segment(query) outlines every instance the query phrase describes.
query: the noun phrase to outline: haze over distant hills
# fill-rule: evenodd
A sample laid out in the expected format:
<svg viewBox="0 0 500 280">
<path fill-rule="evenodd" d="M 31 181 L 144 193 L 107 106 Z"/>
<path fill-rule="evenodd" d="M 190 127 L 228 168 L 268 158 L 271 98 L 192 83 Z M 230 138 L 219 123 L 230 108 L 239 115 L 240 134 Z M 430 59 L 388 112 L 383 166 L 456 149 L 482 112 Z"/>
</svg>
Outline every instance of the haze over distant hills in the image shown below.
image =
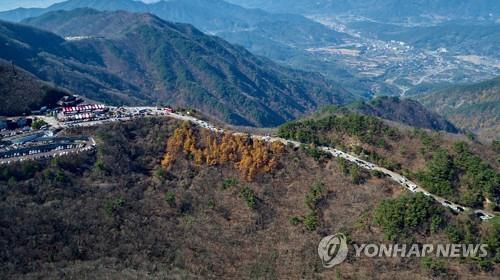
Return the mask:
<svg viewBox="0 0 500 280">
<path fill-rule="evenodd" d="M 0 11 L 10 10 L 18 8 L 33 8 L 37 7 L 38 8 L 47 7 L 53 4 L 63 2 L 66 0 L 3 0 L 1 1 L 0 2 Z M 147 3 L 151 3 L 161 1 L 159 0 L 136 0 L 134 1 L 139 1 Z"/>
<path fill-rule="evenodd" d="M 384 95 L 396 94 L 404 95 L 431 91 L 444 85 L 473 83 L 500 76 L 500 1 L 478 0 L 427 0 L 407 1 L 385 0 L 355 0 L 345 1 L 323 0 L 316 1 L 296 0 L 227 0 L 231 2 L 249 8 L 259 8 L 273 13 L 284 12 L 300 14 L 324 24 L 340 32 L 347 33 L 353 37 L 344 44 L 311 49 L 312 53 L 317 58 L 315 63 L 307 63 L 313 59 L 304 60 L 298 57 L 289 63 L 301 67 L 307 67 L 334 76 L 339 72 L 328 73 L 331 64 L 340 65 L 359 78 L 367 78 L 384 85 L 382 89 L 372 88 L 373 93 Z"/>
<path fill-rule="evenodd" d="M 192 24 L 205 32 L 216 34 L 232 32 L 248 32 L 247 35 L 266 38 L 276 44 L 281 44 L 285 46 L 296 45 L 308 46 L 324 43 L 338 43 L 346 34 L 339 33 L 318 23 L 299 15 L 283 14 L 271 14 L 257 9 L 247 9 L 219 0 L 179 0 L 163 1 L 151 4 L 130 0 L 112 0 L 108 1 L 96 0 L 68 0 L 45 8 L 21 9 L 0 13 L 0 18 L 11 21 L 19 21 L 31 17 L 35 17 L 50 11 L 65 10 L 70 10 L 78 8 L 92 8 L 98 10 L 112 11 L 121 10 L 132 12 L 149 12 L 169 21 L 188 23 Z"/>
<path fill-rule="evenodd" d="M 7 46 L 0 52 L 0 57 L 9 60 L 44 79 L 58 84 L 94 99 L 116 104 L 153 104 L 160 102 L 181 106 L 191 106 L 222 120 L 236 124 L 266 126 L 277 125 L 316 108 L 321 104 L 343 103 L 355 100 L 351 94 L 317 74 L 287 69 L 265 59 L 254 56 L 241 47 L 233 46 L 219 38 L 205 35 L 190 25 L 169 23 L 149 14 L 132 14 L 124 12 L 101 12 L 85 9 L 57 13 L 31 20 L 38 26 L 48 28 L 52 26 L 64 34 L 66 28 L 80 35 L 89 35 L 93 38 L 76 41 L 67 41 L 51 33 L 26 26 L 4 22 L 0 24 L 0 45 Z"/>
<path fill-rule="evenodd" d="M 402 95 L 432 90 L 444 84 L 468 83 L 480 81 L 500 75 L 500 30 L 495 9 L 497 4 L 481 0 L 472 2 L 463 0 L 445 1 L 439 0 L 427 1 L 399 2 L 391 0 L 313 1 L 283 1 L 279 0 L 265 1 L 230 1 L 251 8 L 246 8 L 220 0 L 171 0 L 150 4 L 129 0 L 68 0 L 43 9 L 18 9 L 0 13 L 0 19 L 18 21 L 52 11 L 87 7 L 99 10 L 125 10 L 131 12 L 150 12 L 165 20 L 192 24 L 203 32 L 219 36 L 234 44 L 242 45 L 254 54 L 265 56 L 279 63 L 302 70 L 319 72 L 353 92 L 369 97 L 375 95 Z"/>
<path fill-rule="evenodd" d="M 381 83 L 368 79 L 359 77 L 341 65 L 333 61 L 325 61 L 310 53 L 307 49 L 340 44 L 351 35 L 336 31 L 324 25 L 299 15 L 285 14 L 275 14 L 256 9 L 248 9 L 219 0 L 180 0 L 164 1 L 148 5 L 130 0 L 113 0 L 109 1 L 97 0 L 71 0 L 53 5 L 45 9 L 18 9 L 0 13 L 0 19 L 17 22 L 30 17 L 35 17 L 49 11 L 68 10 L 85 7 L 108 11 L 125 10 L 131 12 L 149 12 L 165 20 L 192 24 L 203 32 L 219 36 L 234 44 L 238 44 L 243 46 L 253 53 L 265 56 L 281 63 L 300 69 L 311 71 L 317 71 L 361 94 L 370 95 L 376 89 L 385 90 L 389 92 L 393 91 Z"/>
<path fill-rule="evenodd" d="M 256 7 L 275 12 L 281 12 L 285 11 L 289 12 L 312 15 L 317 14 L 351 14 L 386 21 L 397 21 L 402 22 L 407 21 L 427 19 L 443 20 L 444 19 L 496 19 L 500 18 L 500 2 L 488 0 L 418 0 L 410 1 L 388 0 L 352 0 L 348 1 L 326 0 L 311 1 L 307 0 L 229 0 L 227 1 L 248 7 Z"/>
<path fill-rule="evenodd" d="M 11 9 L 22 8 L 44 7 L 46 7 L 50 5 L 61 1 L 59 0 L 4 0 L 0 2 L 0 11 L 11 10 Z"/>
<path fill-rule="evenodd" d="M 374 95 L 417 95 L 455 84 L 474 83 L 500 74 L 500 25 L 494 22 L 496 14 L 490 12 L 495 3 L 487 5 L 482 0 L 466 11 L 458 11 L 468 6 L 467 1 L 455 0 L 454 5 L 441 1 L 422 1 L 396 4 L 391 0 L 323 1 L 230 1 L 252 8 L 245 8 L 219 0 L 174 0 L 151 4 L 128 0 L 71 0 L 56 4 L 44 9 L 21 9 L 0 13 L 0 18 L 14 20 L 54 32 L 61 36 L 94 36 L 115 40 L 121 36 L 120 30 L 113 30 L 118 26 L 101 24 L 86 24 L 96 19 L 92 15 L 80 13 L 76 21 L 64 13 L 43 13 L 59 10 L 70 10 L 80 7 L 90 7 L 100 10 L 124 10 L 136 12 L 151 12 L 166 20 L 191 23 L 207 33 L 215 34 L 236 44 L 242 45 L 253 53 L 264 56 L 295 68 L 320 72 L 350 92 L 367 97 Z M 111 95 L 107 100 L 122 102 L 156 102 L 157 98 L 143 93 L 144 84 L 151 83 L 155 78 L 132 78 L 131 73 L 137 72 L 133 66 L 125 76 L 115 65 L 114 72 L 96 70 L 97 75 L 110 75 L 119 87 L 117 92 L 100 79 L 88 78 L 87 88 L 97 88 Z M 279 123 L 299 113 L 288 113 L 277 118 Z M 222 113 L 239 122 L 250 124 L 231 113 Z M 249 123 L 266 123 L 272 118 L 264 114 L 265 122 L 254 120 Z M 82 71 L 70 71 L 71 75 L 81 75 Z M 156 92 L 158 88 L 149 86 L 148 92 Z M 321 9 L 313 8 L 318 3 L 324 4 Z M 301 111 L 317 107 L 302 106 Z M 86 40 L 77 44 L 82 45 L 94 40 Z M 85 75 L 95 72 L 87 68 Z M 96 94 L 97 90 L 89 90 L 89 94 Z M 364 9 L 362 5 L 369 5 L 371 9 Z M 84 54 L 87 59 L 95 54 Z"/>
</svg>

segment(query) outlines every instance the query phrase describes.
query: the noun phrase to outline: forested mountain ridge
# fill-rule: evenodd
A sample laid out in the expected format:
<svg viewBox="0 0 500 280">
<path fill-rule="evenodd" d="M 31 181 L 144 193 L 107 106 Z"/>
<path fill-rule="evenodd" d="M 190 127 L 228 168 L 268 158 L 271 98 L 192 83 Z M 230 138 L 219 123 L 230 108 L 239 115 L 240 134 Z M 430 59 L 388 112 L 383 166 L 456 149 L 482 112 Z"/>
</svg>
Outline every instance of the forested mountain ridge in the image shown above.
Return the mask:
<svg viewBox="0 0 500 280">
<path fill-rule="evenodd" d="M 451 87 L 447 88 L 415 98 L 430 109 L 440 113 L 451 121 L 458 127 L 465 129 L 478 134 L 483 138 L 489 140 L 495 139 L 499 140 L 500 134 L 500 77 L 493 79 L 478 83 L 468 85 Z"/>
<path fill-rule="evenodd" d="M 191 24 L 205 33 L 219 36 L 233 44 L 241 45 L 254 54 L 267 57 L 277 62 L 291 67 L 308 71 L 317 71 L 351 91 L 368 96 L 375 91 L 395 90 L 380 82 L 362 77 L 345 69 L 344 65 L 331 61 L 325 62 L 306 51 L 310 48 L 341 44 L 347 40 L 352 39 L 350 35 L 335 30 L 302 15 L 285 13 L 270 13 L 260 9 L 248 9 L 220 0 L 172 0 L 146 4 L 130 0 L 111 1 L 97 0 L 71 0 L 56 4 L 44 9 L 17 9 L 12 11 L 0 12 L 0 19 L 30 23 L 29 17 L 37 17 L 45 13 L 63 10 L 71 10 L 79 8 L 90 8 L 102 11 L 110 11 L 147 12 L 155 15 L 166 21 L 186 23 Z"/>
<path fill-rule="evenodd" d="M 102 12 L 86 9 L 55 12 L 48 18 L 43 16 L 36 22 L 39 27 L 56 26 L 63 34 L 66 27 L 88 37 L 83 40 L 67 41 L 53 34 L 26 26 L 3 22 L 1 26 L 6 48 L 0 55 L 4 59 L 9 60 L 42 78 L 97 100 L 125 104 L 154 104 L 158 102 L 181 106 L 194 107 L 216 118 L 236 124 L 260 126 L 273 126 L 303 114 L 324 104 L 342 104 L 355 100 L 354 96 L 318 74 L 292 70 L 278 65 L 264 58 L 254 56 L 243 48 L 232 45 L 217 37 L 205 35 L 190 25 L 169 23 L 149 14 L 133 14 L 125 12 Z"/>
<path fill-rule="evenodd" d="M 174 22 L 189 23 L 201 30 L 213 34 L 226 33 L 252 32 L 245 35 L 265 38 L 278 44 L 291 45 L 297 44 L 301 45 L 327 43 L 336 43 L 349 35 L 337 32 L 302 16 L 284 13 L 280 14 L 272 14 L 259 9 L 248 9 L 220 0 L 181 0 L 161 1 L 149 4 L 130 0 L 114 0 L 110 1 L 96 0 L 69 0 L 49 6 L 48 8 L 22 9 L 0 12 L 0 18 L 11 21 L 21 21 L 33 17 L 37 17 L 48 12 L 81 8 L 90 8 L 102 11 L 126 11 L 130 12 L 151 13 L 165 20 Z M 277 32 L 285 27 L 287 28 L 287 32 Z"/>
<path fill-rule="evenodd" d="M 71 0 L 55 4 L 47 8 L 21 9 L 10 11 L 0 12 L 0 19 L 18 22 L 33 17 L 37 17 L 48 12 L 63 10 L 71 10 L 79 8 L 90 8 L 102 11 L 123 11 L 145 13 L 151 13 L 165 20 L 174 22 L 189 23 L 206 33 L 218 35 L 233 43 L 241 44 L 250 50 L 259 54 L 279 58 L 279 52 L 296 52 L 301 49 L 322 44 L 335 44 L 350 36 L 340 33 L 300 15 L 286 14 L 273 14 L 257 9 L 248 9 L 220 0 L 180 0 L 162 1 L 150 4 L 129 0 L 112 1 L 94 0 Z"/>
<path fill-rule="evenodd" d="M 382 96 L 384 97 L 378 97 L 368 101 L 358 101 L 341 106 L 335 105 L 324 106 L 317 111 L 298 119 L 316 119 L 331 115 L 344 114 L 355 114 L 379 118 L 391 122 L 400 124 L 417 129 L 427 129 L 437 131 L 445 131 L 449 133 L 456 134 L 461 131 L 441 115 L 425 107 L 417 101 L 409 99 L 403 99 L 396 97 Z"/>
<path fill-rule="evenodd" d="M 0 116 L 17 116 L 25 114 L 30 114 L 32 110 L 37 110 L 44 106 L 55 106 L 57 101 L 62 97 L 69 94 L 69 92 L 42 81 L 38 79 L 31 74 L 23 70 L 4 60 L 0 59 L 0 98 L 3 102 L 0 102 Z"/>
<path fill-rule="evenodd" d="M 397 97 L 380 97 L 367 102 L 357 102 L 348 107 L 354 111 L 366 115 L 378 117 L 389 120 L 405 124 L 417 128 L 423 128 L 446 131 L 452 133 L 458 133 L 459 131 L 456 127 L 443 117 L 432 111 L 427 109 L 421 104 L 413 100 L 405 99 L 401 99 Z"/>
</svg>

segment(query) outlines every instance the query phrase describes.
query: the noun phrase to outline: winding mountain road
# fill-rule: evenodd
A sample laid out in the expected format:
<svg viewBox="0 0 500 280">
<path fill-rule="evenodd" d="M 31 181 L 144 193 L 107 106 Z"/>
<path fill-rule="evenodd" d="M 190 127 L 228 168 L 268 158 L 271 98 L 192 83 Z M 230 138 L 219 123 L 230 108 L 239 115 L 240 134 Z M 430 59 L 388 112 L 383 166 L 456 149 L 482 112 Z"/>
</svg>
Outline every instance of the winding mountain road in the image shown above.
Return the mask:
<svg viewBox="0 0 500 280">
<path fill-rule="evenodd" d="M 495 217 L 495 214 L 484 210 L 469 208 L 449 201 L 444 198 L 432 194 L 405 177 L 392 171 L 369 162 L 340 150 L 324 146 L 319 147 L 319 149 L 338 158 L 343 158 L 365 169 L 381 172 L 407 190 L 414 193 L 421 193 L 435 200 L 443 206 L 448 208 L 457 213 L 464 212 L 472 212 L 483 221 L 491 219 Z M 218 128 L 206 122 L 193 117 L 172 113 L 168 116 L 177 119 L 191 122 L 206 129 L 216 132 L 224 132 L 224 130 Z M 292 145 L 295 147 L 299 147 L 302 145 L 309 145 L 304 143 L 277 137 L 257 135 L 251 135 L 252 138 L 269 142 L 280 142 L 286 145 Z M 235 132 L 234 135 L 249 135 L 247 134 Z"/>
<path fill-rule="evenodd" d="M 421 187 L 403 176 L 385 168 L 381 167 L 357 157 L 334 148 L 323 146 L 317 148 L 338 158 L 343 158 L 354 164 L 368 170 L 378 171 L 384 174 L 391 179 L 407 190 L 414 193 L 422 193 L 440 203 L 441 205 L 450 209 L 457 213 L 464 212 L 471 212 L 484 221 L 494 218 L 496 214 L 483 210 L 470 208 L 453 203 L 441 197 L 431 194 Z M 184 121 L 188 121 L 198 126 L 212 131 L 216 133 L 225 133 L 224 129 L 219 128 L 207 122 L 194 117 L 175 113 L 170 113 L 165 116 Z M 286 145 L 290 145 L 297 147 L 308 144 L 282 138 L 270 136 L 254 135 L 249 135 L 254 139 L 262 140 L 268 142 L 280 142 Z M 44 118 L 44 120 L 52 125 L 52 126 L 65 128 L 67 126 L 54 119 Z M 103 121 L 95 121 L 87 123 L 82 123 L 82 126 L 95 126 L 110 122 L 105 120 Z M 151 110 L 156 110 L 156 107 L 135 107 L 132 109 Z M 246 136 L 248 134 L 237 132 L 230 132 L 234 135 Z M 93 143 L 89 146 L 95 146 L 95 143 L 92 138 Z M 57 154 L 51 155 L 56 156 Z"/>
</svg>

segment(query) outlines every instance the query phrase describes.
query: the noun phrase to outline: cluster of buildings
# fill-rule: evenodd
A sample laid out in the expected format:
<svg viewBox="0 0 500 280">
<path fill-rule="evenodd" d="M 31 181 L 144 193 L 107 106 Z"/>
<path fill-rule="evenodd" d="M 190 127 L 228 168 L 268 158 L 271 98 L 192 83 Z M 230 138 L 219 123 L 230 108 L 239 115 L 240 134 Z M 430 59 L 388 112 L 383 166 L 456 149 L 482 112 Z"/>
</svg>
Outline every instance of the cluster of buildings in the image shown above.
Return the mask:
<svg viewBox="0 0 500 280">
<path fill-rule="evenodd" d="M 107 110 L 107 106 L 100 104 L 90 104 L 86 105 L 83 105 L 67 107 L 63 107 L 63 113 L 66 114 L 76 114 L 86 112 L 100 112 L 98 111 L 104 112 Z"/>
<path fill-rule="evenodd" d="M 67 137 L 63 138 L 48 138 L 37 141 L 40 143 L 33 142 L 34 145 L 22 146 L 17 148 L 9 149 L 4 149 L 0 150 L 0 160 L 30 156 L 55 152 L 74 149 L 81 149 L 85 147 L 88 140 L 88 138 L 76 138 L 74 139 Z"/>
<path fill-rule="evenodd" d="M 55 136 L 52 130 L 38 130 L 19 135 L 3 138 L 0 144 L 0 164 L 10 163 L 16 161 L 22 161 L 28 159 L 44 158 L 58 155 L 58 154 L 88 150 L 92 148 L 94 144 L 91 138 L 84 136 L 67 136 L 61 137 Z"/>
<path fill-rule="evenodd" d="M 51 107 L 45 106 L 41 107 L 40 109 L 31 111 L 32 116 L 33 115 L 46 115 L 51 114 L 52 116 L 56 116 L 59 108 L 73 106 L 75 106 L 85 101 L 83 99 L 75 95 L 65 95 L 59 100 L 57 102 L 55 107 Z"/>
<path fill-rule="evenodd" d="M 17 135 L 2 138 L 2 142 L 11 145 L 22 145 L 28 142 L 30 142 L 40 138 L 47 137 L 52 137 L 53 135 L 53 131 L 49 130 L 36 130 L 38 131 L 34 131 Z"/>
<path fill-rule="evenodd" d="M 108 107 L 104 105 L 100 104 L 90 104 L 86 105 L 72 106 L 62 107 L 62 113 L 63 115 L 61 119 L 65 121 L 80 121 L 91 120 L 99 118 L 109 111 Z"/>
<path fill-rule="evenodd" d="M 84 104 L 80 98 L 73 96 L 66 96 L 57 102 L 57 106 L 51 109 L 44 107 L 32 112 L 45 117 L 36 117 L 0 118 L 0 164 L 9 164 L 18 161 L 22 161 L 30 159 L 38 159 L 93 149 L 95 142 L 91 137 L 59 137 L 57 132 L 66 127 L 76 127 L 108 122 L 151 116 L 162 116 L 174 113 L 174 109 L 170 107 L 110 107 L 100 104 Z M 55 119 L 46 118 L 49 114 Z M 208 127 L 206 123 L 199 124 Z"/>
<path fill-rule="evenodd" d="M 31 118 L 22 117 L 14 118 L 4 118 L 0 117 L 0 131 L 3 130 L 11 130 L 20 129 L 31 126 L 31 125 L 33 121 Z"/>
</svg>

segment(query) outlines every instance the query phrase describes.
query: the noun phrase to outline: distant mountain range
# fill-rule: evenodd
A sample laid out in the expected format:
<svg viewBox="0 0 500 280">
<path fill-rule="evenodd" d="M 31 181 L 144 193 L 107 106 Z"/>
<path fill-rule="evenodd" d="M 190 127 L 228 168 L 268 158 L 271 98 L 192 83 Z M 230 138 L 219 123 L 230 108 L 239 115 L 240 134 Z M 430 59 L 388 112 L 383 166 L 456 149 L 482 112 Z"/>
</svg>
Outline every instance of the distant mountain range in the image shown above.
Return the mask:
<svg viewBox="0 0 500 280">
<path fill-rule="evenodd" d="M 52 4 L 59 2 L 61 0 L 2 0 L 0 3 L 0 11 L 10 10 L 13 9 L 21 7 L 46 7 Z"/>
<path fill-rule="evenodd" d="M 418 97 L 417 100 L 423 103 L 426 107 L 443 115 L 453 122 L 456 126 L 473 132 L 478 134 L 485 139 L 500 139 L 500 77 L 494 79 L 475 84 L 451 87 Z"/>
<path fill-rule="evenodd" d="M 33 8 L 29 9 L 21 8 L 0 13 L 0 19 L 17 22 L 30 17 L 37 17 L 46 12 L 62 10 L 72 10 L 78 8 L 90 8 L 102 11 L 116 11 L 121 10 L 131 12 L 148 12 L 168 21 L 192 24 L 204 32 L 218 35 L 222 37 L 228 36 L 234 39 L 235 43 L 244 41 L 243 37 L 253 42 L 264 40 L 268 42 L 269 48 L 273 47 L 281 49 L 285 47 L 291 48 L 299 46 L 307 47 L 313 45 L 338 43 L 341 39 L 350 36 L 337 32 L 309 19 L 299 15 L 283 14 L 272 14 L 256 9 L 248 9 L 219 0 L 180 0 L 162 1 L 149 4 L 131 0 L 70 0 L 65 2 L 58 3 L 46 8 Z M 242 34 L 235 37 L 234 34 Z"/>
<path fill-rule="evenodd" d="M 178 21 L 187 21 L 204 26 L 205 30 L 239 41 L 264 53 L 277 60 L 289 56 L 293 57 L 296 64 L 322 70 L 318 57 L 304 63 L 296 51 L 316 42 L 322 44 L 337 43 L 347 36 L 300 16 L 285 14 L 272 14 L 256 9 L 246 9 L 217 0 L 174 0 L 149 5 L 135 1 L 69 0 L 44 9 L 21 9 L 0 14 L 11 16 L 21 15 L 23 25 L 0 23 L 0 43 L 5 42 L 0 57 L 13 62 L 44 80 L 50 81 L 93 99 L 113 104 L 151 104 L 166 103 L 179 106 L 193 106 L 221 120 L 240 125 L 271 126 L 280 124 L 326 104 L 346 104 L 358 99 L 360 94 L 366 95 L 373 84 L 355 79 L 345 70 L 332 66 L 325 70 L 349 87 L 349 91 L 317 74 L 287 69 L 261 57 L 256 57 L 242 48 L 235 46 L 215 37 L 205 35 L 189 25 L 169 23 L 151 15 L 109 11 L 101 12 L 86 8 L 64 11 L 76 7 L 92 6 L 102 10 L 112 10 L 153 11 L 158 15 Z M 482 39 L 492 41 L 491 34 L 496 34 L 494 27 L 461 32 L 460 26 L 449 24 L 456 33 L 448 33 L 444 25 L 436 27 L 404 27 L 387 24 L 360 22 L 352 24 L 366 34 L 385 40 L 393 38 L 424 47 L 436 48 L 441 46 L 428 35 L 437 32 L 461 44 Z M 375 102 L 358 104 L 358 112 L 404 123 L 414 126 L 456 132 L 457 128 L 437 115 L 424 110 L 420 105 L 409 100 L 380 99 Z M 496 46 L 482 44 L 481 52 L 495 52 Z M 382 87 L 380 91 L 389 93 L 390 89 Z M 43 29 L 49 32 L 27 27 L 27 25 Z M 37 17 L 24 17 L 41 14 Z"/>
<path fill-rule="evenodd" d="M 306 49 L 340 44 L 349 39 L 350 35 L 336 31 L 303 16 L 283 13 L 271 13 L 258 9 L 248 9 L 220 0 L 178 0 L 164 1 L 148 4 L 130 0 L 69 0 L 51 6 L 47 8 L 17 9 L 0 13 L 0 19 L 16 22 L 39 16 L 47 12 L 62 10 L 72 10 L 78 8 L 90 8 L 103 11 L 109 11 L 148 12 L 168 21 L 188 23 L 206 33 L 219 36 L 231 43 L 243 46 L 254 54 L 265 56 L 285 65 L 295 68 L 310 71 L 317 71 L 354 92 L 370 96 L 376 88 L 389 93 L 394 90 L 381 83 L 365 78 L 359 78 L 356 74 L 349 71 L 343 66 L 332 61 L 326 61 L 311 54 Z"/>
<path fill-rule="evenodd" d="M 275 126 L 325 104 L 341 104 L 353 101 L 356 97 L 317 74 L 287 69 L 266 59 L 254 56 L 243 48 L 234 46 L 216 37 L 205 35 L 190 25 L 169 23 L 149 14 L 133 14 L 125 12 L 99 12 L 87 8 L 66 12 L 62 11 L 30 20 L 31 24 L 66 35 L 77 34 L 92 37 L 69 42 L 52 33 L 23 25 L 4 22 L 0 23 L 0 58 L 10 61 L 43 79 L 57 84 L 93 99 L 115 104 L 155 104 L 159 102 L 180 106 L 192 106 L 214 117 L 234 124 L 262 126 Z"/>
<path fill-rule="evenodd" d="M 0 116 L 17 116 L 25 114 L 30 114 L 32 110 L 37 110 L 44 106 L 53 106 L 62 97 L 69 94 L 69 92 L 42 81 L 31 74 L 23 70 L 4 60 L 0 59 L 0 98 L 3 102 L 0 102 Z"/>
<path fill-rule="evenodd" d="M 407 22 L 431 20 L 467 19 L 490 20 L 500 19 L 500 1 L 490 0 L 415 0 L 411 1 L 391 0 L 352 0 L 348 1 L 326 0 L 318 0 L 316 1 L 304 0 L 229 0 L 227 1 L 247 7 L 255 8 L 255 7 L 274 12 L 281 12 L 285 11 L 307 15 L 333 15 L 348 14 L 360 16 L 378 20 L 382 22 Z"/>
<path fill-rule="evenodd" d="M 41 15 L 46 12 L 87 7 L 103 11 L 149 12 L 167 21 L 189 23 L 206 33 L 219 36 L 231 43 L 240 45 L 255 54 L 264 56 L 289 67 L 321 73 L 350 91 L 367 97 L 399 94 L 409 86 L 409 92 L 418 92 L 422 87 L 420 77 L 427 81 L 432 89 L 441 83 L 478 81 L 483 76 L 490 78 L 498 75 L 499 18 L 500 5 L 498 1 L 480 0 L 420 0 L 416 1 L 370 0 L 337 1 L 325 0 L 314 1 L 304 0 L 274 0 L 270 1 L 254 0 L 173 0 L 148 4 L 131 0 L 69 0 L 45 8 L 17 9 L 0 13 L 0 19 L 17 22 Z M 423 50 L 442 48 L 449 50 L 451 54 L 438 54 L 446 57 L 443 64 L 470 64 L 467 70 L 455 69 L 453 65 L 441 75 L 428 75 L 426 66 L 436 68 L 434 59 L 417 61 L 413 60 Z M 389 41 L 394 40 L 407 42 L 413 48 L 410 55 L 404 55 L 403 67 L 398 67 L 391 58 L 398 55 L 389 49 L 385 49 L 383 42 L 374 42 L 373 38 Z M 485 58 L 467 57 L 472 54 L 489 57 Z M 415 77 L 407 80 L 407 73 L 414 73 Z M 362 36 L 358 38 L 353 31 L 360 31 Z M 317 20 L 332 26 L 328 27 L 315 21 Z M 383 63 L 384 55 L 390 63 Z M 459 54 L 460 58 L 454 58 L 452 54 Z M 487 67 L 482 67 L 481 63 L 487 63 Z M 414 89 L 416 81 L 420 84 Z M 375 44 L 378 50 L 372 49 Z M 239 6 L 225 1 L 245 6 Z"/>
</svg>

